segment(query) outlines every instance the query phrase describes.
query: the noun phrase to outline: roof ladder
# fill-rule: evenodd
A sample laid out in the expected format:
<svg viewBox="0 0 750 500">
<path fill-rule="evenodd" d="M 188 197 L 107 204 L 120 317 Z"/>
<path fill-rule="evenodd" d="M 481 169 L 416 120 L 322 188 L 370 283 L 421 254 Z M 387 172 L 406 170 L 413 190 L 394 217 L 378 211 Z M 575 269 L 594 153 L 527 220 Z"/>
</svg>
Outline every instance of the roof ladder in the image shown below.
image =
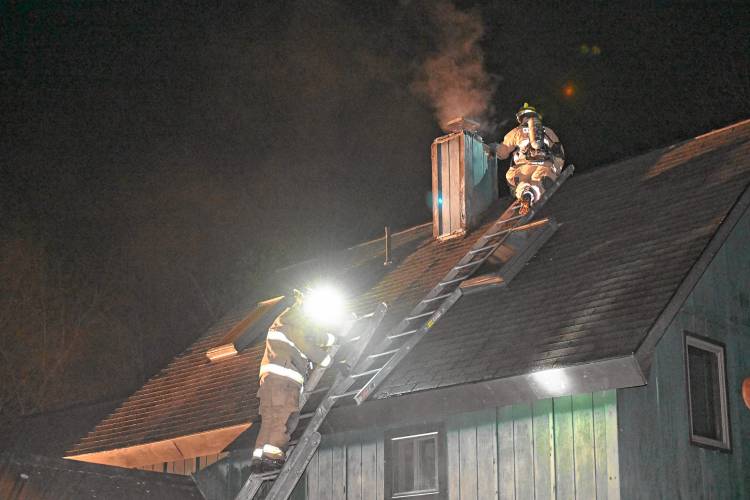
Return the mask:
<svg viewBox="0 0 750 500">
<path fill-rule="evenodd" d="M 574 172 L 574 165 L 569 165 L 537 203 L 532 206 L 526 215 L 519 215 L 520 203 L 515 200 L 498 219 L 464 256 L 413 309 L 396 327 L 389 332 L 375 351 L 360 362 L 355 371 L 350 377 L 360 379 L 373 374 L 354 396 L 355 403 L 360 404 L 369 398 L 377 388 L 436 322 L 455 304 L 462 294 L 460 285 L 469 278 L 505 241 L 511 233 L 530 226 L 529 222 L 566 179 Z M 415 319 L 425 320 L 415 325 Z"/>
<path fill-rule="evenodd" d="M 234 500 L 251 500 L 255 498 L 262 485 L 268 481 L 274 481 L 264 498 L 268 500 L 286 500 L 292 492 L 322 440 L 318 429 L 337 401 L 346 397 L 350 397 L 355 393 L 347 393 L 354 379 L 339 374 L 314 412 L 304 416 L 309 419 L 304 431 L 294 447 L 289 450 L 289 457 L 281 470 L 277 472 L 250 475 Z M 354 346 L 348 356 L 353 366 L 359 361 L 371 338 L 383 319 L 387 311 L 387 305 L 383 303 L 372 313 L 358 318 L 349 325 L 343 337 L 355 339 L 350 343 Z M 316 388 L 328 367 L 318 365 L 305 384 L 305 390 L 300 399 L 300 409 L 302 409 L 313 394 L 317 393 Z M 333 359 L 340 346 L 336 345 L 330 353 Z M 355 329 L 360 331 L 359 335 L 352 335 Z M 362 326 L 363 321 L 368 324 Z"/>
</svg>

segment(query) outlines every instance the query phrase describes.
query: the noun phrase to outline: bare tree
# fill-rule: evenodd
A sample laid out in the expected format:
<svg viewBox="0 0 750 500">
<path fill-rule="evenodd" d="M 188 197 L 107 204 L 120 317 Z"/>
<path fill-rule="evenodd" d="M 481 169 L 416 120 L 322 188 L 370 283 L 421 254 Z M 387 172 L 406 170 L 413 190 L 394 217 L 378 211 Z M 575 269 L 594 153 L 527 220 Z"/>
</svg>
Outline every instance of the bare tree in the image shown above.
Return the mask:
<svg viewBox="0 0 750 500">
<path fill-rule="evenodd" d="M 62 264 L 50 262 L 43 247 L 23 238 L 0 241 L 0 280 L 2 292 L 0 299 L 0 375 L 4 381 L 0 386 L 0 415 L 10 416 L 27 415 L 76 402 L 99 397 L 110 388 L 118 373 L 127 375 L 132 353 L 122 347 L 128 342 L 125 328 L 117 323 L 109 313 L 117 298 L 109 293 L 99 284 L 88 282 L 79 275 L 65 269 Z"/>
</svg>

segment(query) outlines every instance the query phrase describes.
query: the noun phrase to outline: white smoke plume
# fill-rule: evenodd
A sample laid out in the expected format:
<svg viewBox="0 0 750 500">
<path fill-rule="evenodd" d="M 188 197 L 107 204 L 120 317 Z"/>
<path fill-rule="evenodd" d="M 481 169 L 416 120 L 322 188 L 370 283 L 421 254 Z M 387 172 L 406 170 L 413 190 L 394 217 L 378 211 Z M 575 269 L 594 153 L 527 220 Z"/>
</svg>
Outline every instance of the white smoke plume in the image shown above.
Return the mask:
<svg viewBox="0 0 750 500">
<path fill-rule="evenodd" d="M 417 77 L 411 87 L 415 94 L 427 98 L 435 110 L 437 120 L 441 126 L 457 117 L 469 117 L 480 120 L 485 131 L 493 125 L 489 123 L 493 118 L 495 110 L 491 101 L 497 86 L 498 78 L 487 73 L 484 66 L 484 54 L 479 43 L 485 29 L 478 10 L 466 11 L 459 10 L 451 1 L 442 0 L 435 3 L 430 12 L 430 21 L 437 36 L 437 51 L 427 57 L 421 66 Z"/>
</svg>

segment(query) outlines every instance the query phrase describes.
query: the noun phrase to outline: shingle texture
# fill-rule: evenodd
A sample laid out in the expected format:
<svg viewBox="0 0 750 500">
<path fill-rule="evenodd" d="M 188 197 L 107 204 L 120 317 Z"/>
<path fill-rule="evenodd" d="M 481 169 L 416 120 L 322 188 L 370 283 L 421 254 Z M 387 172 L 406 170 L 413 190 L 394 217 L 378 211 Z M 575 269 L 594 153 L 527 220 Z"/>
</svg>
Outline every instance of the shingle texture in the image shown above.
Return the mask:
<svg viewBox="0 0 750 500">
<path fill-rule="evenodd" d="M 202 432 L 247 422 L 257 413 L 257 376 L 263 352 L 263 346 L 253 347 L 228 360 L 212 363 L 205 356 L 207 350 L 220 344 L 223 336 L 252 310 L 253 305 L 247 304 L 237 308 L 216 324 L 210 330 L 129 398 L 71 450 L 75 454 L 119 448 L 164 440 L 173 437 Z"/>
<path fill-rule="evenodd" d="M 202 495 L 189 477 L 126 469 L 61 459 L 55 459 L 30 455 L 0 454 L 0 498 L 6 499 L 29 500 L 101 499 L 116 500 L 145 499 L 164 500 L 203 499 Z"/>
<path fill-rule="evenodd" d="M 505 289 L 490 290 L 462 297 L 390 376 L 375 397 L 379 398 L 416 391 L 509 376 L 532 370 L 581 363 L 631 354 L 642 340 L 750 180 L 750 120 L 680 144 L 572 177 L 547 204 L 539 216 L 553 216 L 561 227 Z M 251 421 L 257 414 L 257 373 L 263 347 L 252 348 L 238 356 L 212 365 L 204 355 L 250 308 L 242 307 L 217 325 L 130 398 L 74 449 L 78 453 L 125 447 Z M 357 247 L 332 259 L 310 263 L 292 270 L 304 279 L 336 269 L 344 285 L 362 293 L 352 301 L 357 312 L 368 312 L 383 300 L 391 306 L 382 332 L 395 324 L 452 268 L 509 202 L 506 198 L 488 211 L 486 224 L 460 239 L 442 242 L 431 239 L 430 225 L 421 226 L 395 239 L 394 265 L 383 267 L 382 241 Z"/>
</svg>

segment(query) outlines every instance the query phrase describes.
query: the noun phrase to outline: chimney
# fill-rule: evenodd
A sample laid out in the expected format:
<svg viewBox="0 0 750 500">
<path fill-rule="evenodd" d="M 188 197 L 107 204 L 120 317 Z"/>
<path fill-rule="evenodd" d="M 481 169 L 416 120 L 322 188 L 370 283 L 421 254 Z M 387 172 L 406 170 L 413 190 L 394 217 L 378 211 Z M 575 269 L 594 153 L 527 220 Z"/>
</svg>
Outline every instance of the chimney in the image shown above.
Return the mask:
<svg viewBox="0 0 750 500">
<path fill-rule="evenodd" d="M 478 132 L 479 123 L 470 119 L 460 117 L 449 122 L 443 127 L 448 134 L 434 140 L 431 147 L 432 169 L 433 235 L 440 239 L 448 239 L 461 236 L 479 224 L 482 214 L 498 196 L 497 169 L 497 161 L 494 149 L 485 144 Z"/>
</svg>

